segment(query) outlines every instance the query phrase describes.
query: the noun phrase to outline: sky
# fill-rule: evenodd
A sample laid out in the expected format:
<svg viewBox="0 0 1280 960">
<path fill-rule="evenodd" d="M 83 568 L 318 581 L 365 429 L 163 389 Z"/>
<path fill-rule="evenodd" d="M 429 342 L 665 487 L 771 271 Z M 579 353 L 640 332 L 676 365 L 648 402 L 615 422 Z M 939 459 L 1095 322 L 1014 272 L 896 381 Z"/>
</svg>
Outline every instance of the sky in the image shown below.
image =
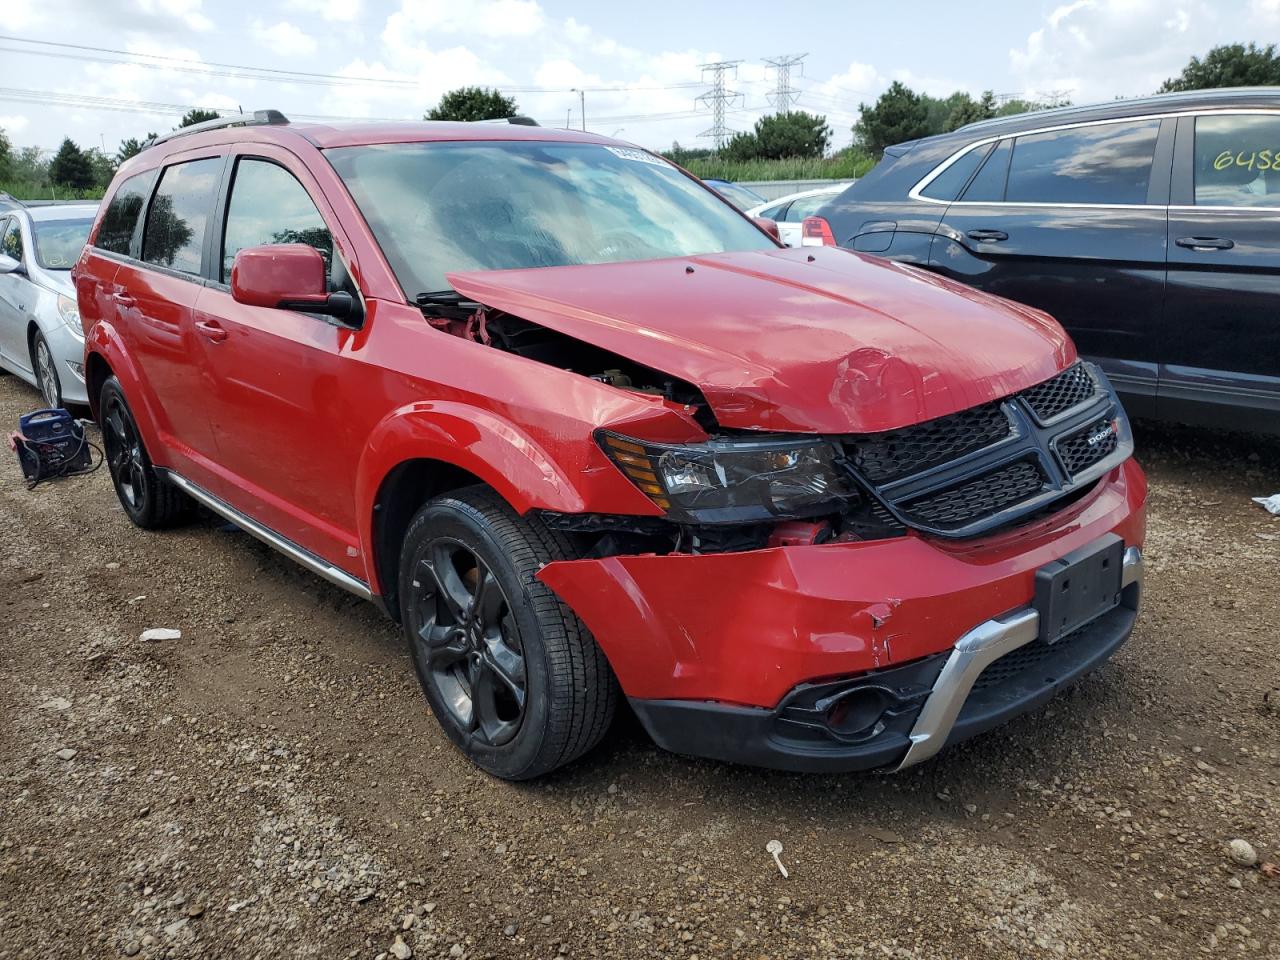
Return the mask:
<svg viewBox="0 0 1280 960">
<path fill-rule="evenodd" d="M 584 98 L 587 129 L 650 147 L 712 145 L 702 134 L 713 125 L 708 105 L 695 99 L 709 88 L 706 62 L 741 61 L 726 77 L 726 88 L 742 95 L 726 106 L 730 130 L 747 129 L 768 111 L 777 76 L 764 60 L 807 53 L 790 75 L 796 107 L 827 115 L 837 147 L 849 143 L 860 103 L 871 103 L 894 79 L 939 97 L 958 90 L 1036 97 L 1058 95 L 1082 103 L 1146 94 L 1217 43 L 1280 40 L 1280 0 L 987 0 L 979 5 L 919 0 L 895 3 L 737 0 L 733 3 L 666 0 L 596 3 L 567 0 L 4 0 L 0 26 L 0 125 L 15 145 L 54 149 L 63 137 L 113 153 L 122 139 L 170 130 L 188 106 L 249 110 L 271 107 L 295 117 L 419 119 L 450 88 L 474 84 L 496 87 L 517 98 L 520 110 L 547 125 L 581 125 Z"/>
</svg>

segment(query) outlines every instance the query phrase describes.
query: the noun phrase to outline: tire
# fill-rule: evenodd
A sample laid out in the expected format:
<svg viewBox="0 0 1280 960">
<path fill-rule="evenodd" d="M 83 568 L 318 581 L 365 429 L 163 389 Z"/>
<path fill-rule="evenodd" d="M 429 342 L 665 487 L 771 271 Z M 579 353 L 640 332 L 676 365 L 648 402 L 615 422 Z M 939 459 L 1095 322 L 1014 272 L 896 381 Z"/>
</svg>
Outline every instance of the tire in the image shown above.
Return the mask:
<svg viewBox="0 0 1280 960">
<path fill-rule="evenodd" d="M 145 529 L 158 529 L 175 526 L 189 519 L 194 512 L 194 502 L 184 493 L 155 471 L 117 378 L 110 376 L 101 388 L 99 409 L 104 453 L 115 491 L 126 513 L 134 524 Z"/>
<path fill-rule="evenodd" d="M 33 373 L 46 408 L 59 408 L 63 406 L 62 391 L 53 354 L 42 332 L 37 329 L 32 336 L 30 347 Z"/>
<path fill-rule="evenodd" d="M 510 780 L 534 779 L 574 760 L 599 743 L 611 725 L 619 690 L 606 658 L 577 616 L 534 576 L 543 564 L 576 556 L 569 540 L 534 518 L 521 518 L 488 488 L 472 487 L 437 498 L 420 509 L 409 526 L 400 556 L 399 589 L 401 620 L 425 697 L 447 735 L 474 763 L 494 776 Z"/>
</svg>

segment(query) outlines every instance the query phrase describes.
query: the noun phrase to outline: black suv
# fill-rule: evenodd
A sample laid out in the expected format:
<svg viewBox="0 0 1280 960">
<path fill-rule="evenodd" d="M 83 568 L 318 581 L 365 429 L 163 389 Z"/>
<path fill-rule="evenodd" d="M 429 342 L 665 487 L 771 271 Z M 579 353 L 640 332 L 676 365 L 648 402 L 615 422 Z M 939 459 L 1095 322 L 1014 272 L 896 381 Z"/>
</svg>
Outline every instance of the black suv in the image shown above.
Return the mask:
<svg viewBox="0 0 1280 960">
<path fill-rule="evenodd" d="M 913 263 L 980 288 L 1046 310 L 1067 327 L 1082 353 L 1100 362 L 1135 415 L 1280 433 L 1280 87 L 1205 91 L 1042 111 L 976 123 L 951 133 L 890 147 L 877 167 L 829 204 L 805 227 L 805 243 L 830 243 Z"/>
</svg>

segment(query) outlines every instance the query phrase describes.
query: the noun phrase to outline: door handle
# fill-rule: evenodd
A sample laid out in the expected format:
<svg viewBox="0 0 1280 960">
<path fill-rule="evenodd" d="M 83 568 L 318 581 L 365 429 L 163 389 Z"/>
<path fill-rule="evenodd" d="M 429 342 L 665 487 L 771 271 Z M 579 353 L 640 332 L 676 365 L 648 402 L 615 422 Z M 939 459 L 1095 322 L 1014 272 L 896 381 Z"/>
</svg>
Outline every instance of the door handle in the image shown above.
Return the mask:
<svg viewBox="0 0 1280 960">
<path fill-rule="evenodd" d="M 113 293 L 110 298 L 117 304 L 124 307 L 132 307 L 136 305 L 136 300 L 131 296 L 121 293 Z"/>
<path fill-rule="evenodd" d="M 226 340 L 228 335 L 227 331 L 214 321 L 206 320 L 198 320 L 194 325 L 201 335 L 214 342 L 221 342 Z"/>
<path fill-rule="evenodd" d="M 1227 250 L 1234 247 L 1234 241 L 1226 238 L 1191 236 L 1179 238 L 1175 241 L 1178 246 L 1200 252 L 1216 250 Z"/>
<path fill-rule="evenodd" d="M 996 242 L 1003 241 L 1008 239 L 1008 234 L 1004 231 L 992 229 L 975 229 L 967 232 L 966 236 L 971 239 L 980 242 Z"/>
</svg>

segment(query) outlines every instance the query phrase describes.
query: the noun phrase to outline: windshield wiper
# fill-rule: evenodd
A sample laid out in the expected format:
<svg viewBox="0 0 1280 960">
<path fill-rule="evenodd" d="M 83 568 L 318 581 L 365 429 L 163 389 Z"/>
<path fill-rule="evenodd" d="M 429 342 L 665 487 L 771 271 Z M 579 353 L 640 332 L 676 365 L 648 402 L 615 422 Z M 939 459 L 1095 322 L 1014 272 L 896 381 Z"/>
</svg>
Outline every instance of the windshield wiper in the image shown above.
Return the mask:
<svg viewBox="0 0 1280 960">
<path fill-rule="evenodd" d="M 466 320 L 484 308 L 481 304 L 467 299 L 453 289 L 420 293 L 415 296 L 414 301 L 425 313 L 429 312 L 433 315 L 453 319 Z"/>
</svg>

